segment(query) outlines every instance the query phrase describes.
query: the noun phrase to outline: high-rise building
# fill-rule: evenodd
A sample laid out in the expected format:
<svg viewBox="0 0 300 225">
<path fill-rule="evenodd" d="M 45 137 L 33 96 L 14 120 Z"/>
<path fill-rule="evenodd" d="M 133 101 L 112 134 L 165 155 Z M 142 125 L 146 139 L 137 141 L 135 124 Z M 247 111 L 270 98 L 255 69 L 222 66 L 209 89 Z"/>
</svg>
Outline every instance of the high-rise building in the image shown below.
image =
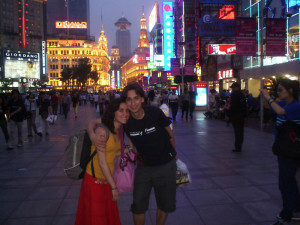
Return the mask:
<svg viewBox="0 0 300 225">
<path fill-rule="evenodd" d="M 131 36 L 130 32 L 127 28 L 131 26 L 131 24 L 123 15 L 115 24 L 115 26 L 119 28 L 116 32 L 116 45 L 118 46 L 120 53 L 120 57 L 128 58 L 131 57 Z"/>
<path fill-rule="evenodd" d="M 44 36 L 44 18 L 45 0 L 19 0 L 15 1 L 9 0 L 1 0 L 0 21 L 0 78 L 16 79 L 13 81 L 18 81 L 22 78 L 29 86 L 34 80 L 39 79 L 41 75 L 42 53 L 42 48 Z M 20 82 L 14 82 L 13 87 L 16 88 L 20 86 Z"/>
<path fill-rule="evenodd" d="M 63 38 L 74 39 L 89 39 L 90 32 L 89 27 L 90 29 L 89 12 L 89 0 L 52 0 L 47 2 L 47 36 L 50 38 L 60 38 L 65 39 Z"/>
<path fill-rule="evenodd" d="M 147 36 L 147 29 L 146 20 L 143 12 L 140 22 L 140 36 L 138 42 L 138 48 L 136 48 L 133 55 L 128 61 L 124 63 L 121 68 L 122 82 L 123 86 L 124 86 L 131 82 L 137 82 L 144 86 L 144 88 L 146 88 L 148 83 L 149 70 L 147 68 L 147 63 L 149 60 L 149 40 Z"/>
</svg>

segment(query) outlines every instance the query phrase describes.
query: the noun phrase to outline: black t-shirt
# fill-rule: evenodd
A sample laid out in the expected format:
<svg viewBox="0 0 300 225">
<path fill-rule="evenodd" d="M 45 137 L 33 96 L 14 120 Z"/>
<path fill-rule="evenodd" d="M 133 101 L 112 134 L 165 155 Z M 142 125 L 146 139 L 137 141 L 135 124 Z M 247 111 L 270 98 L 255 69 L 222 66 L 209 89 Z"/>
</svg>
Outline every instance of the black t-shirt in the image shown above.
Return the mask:
<svg viewBox="0 0 300 225">
<path fill-rule="evenodd" d="M 166 163 L 173 159 L 176 155 L 176 152 L 171 144 L 170 140 L 170 136 L 164 128 L 171 124 L 170 120 L 166 117 L 162 110 L 156 107 L 149 106 L 145 108 L 145 114 L 143 119 L 139 120 L 134 119 L 131 115 L 125 126 L 125 131 L 128 137 L 130 138 L 137 150 L 140 154 L 140 158 L 143 163 L 148 166 L 161 165 Z"/>
<path fill-rule="evenodd" d="M 40 100 L 40 105 L 39 114 L 41 114 L 45 112 L 45 113 L 48 112 L 48 108 L 50 105 L 50 100 L 46 98 L 42 99 L 44 100 Z"/>
<path fill-rule="evenodd" d="M 246 99 L 244 95 L 241 91 L 236 91 L 231 94 L 231 99 L 230 114 L 231 117 L 246 117 L 247 115 L 247 108 Z"/>
<path fill-rule="evenodd" d="M 19 99 L 15 101 L 12 98 L 8 103 L 8 108 L 10 109 L 9 112 L 11 113 L 17 110 L 21 107 L 22 109 L 22 110 L 21 110 L 12 116 L 10 119 L 15 121 L 18 122 L 22 122 L 24 118 L 24 111 L 23 111 L 24 104 L 22 100 L 20 99 Z"/>
</svg>

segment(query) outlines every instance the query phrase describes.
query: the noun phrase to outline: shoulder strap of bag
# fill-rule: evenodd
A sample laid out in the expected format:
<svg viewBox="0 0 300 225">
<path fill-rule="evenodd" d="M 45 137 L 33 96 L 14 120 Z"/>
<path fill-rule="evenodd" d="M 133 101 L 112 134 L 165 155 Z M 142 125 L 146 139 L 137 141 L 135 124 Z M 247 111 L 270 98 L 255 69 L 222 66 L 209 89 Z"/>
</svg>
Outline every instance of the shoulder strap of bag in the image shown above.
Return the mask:
<svg viewBox="0 0 300 225">
<path fill-rule="evenodd" d="M 95 150 L 90 157 L 91 165 L 92 176 L 95 178 L 95 173 L 93 161 L 92 159 L 93 159 L 97 152 L 96 148 Z M 106 141 L 108 141 L 110 133 L 109 129 L 103 124 L 98 124 L 95 129 L 98 129 L 96 128 L 101 127 L 105 129 L 106 133 Z"/>
<path fill-rule="evenodd" d="M 121 125 L 120 130 L 120 136 L 121 150 L 121 157 L 124 157 L 124 146 L 125 148 L 124 141 L 124 132 L 123 125 Z"/>
</svg>

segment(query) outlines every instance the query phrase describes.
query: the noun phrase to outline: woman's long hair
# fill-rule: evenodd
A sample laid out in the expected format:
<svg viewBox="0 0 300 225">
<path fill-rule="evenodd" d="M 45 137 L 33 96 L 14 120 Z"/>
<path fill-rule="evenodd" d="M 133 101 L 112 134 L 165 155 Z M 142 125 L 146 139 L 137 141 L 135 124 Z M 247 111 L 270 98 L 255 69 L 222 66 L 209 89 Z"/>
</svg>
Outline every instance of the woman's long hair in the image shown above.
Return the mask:
<svg viewBox="0 0 300 225">
<path fill-rule="evenodd" d="M 294 99 L 298 101 L 299 95 L 299 89 L 300 89 L 299 85 L 299 81 L 295 80 L 286 79 L 282 79 L 277 83 L 283 86 L 289 93 L 290 89 L 292 89 L 292 93 L 291 93 Z"/>
<path fill-rule="evenodd" d="M 114 99 L 108 104 L 103 116 L 102 121 L 103 124 L 114 134 L 116 134 L 114 130 L 115 127 L 114 126 L 115 113 L 119 108 L 121 103 L 122 103 L 126 102 L 120 98 L 116 98 L 118 99 Z"/>
</svg>

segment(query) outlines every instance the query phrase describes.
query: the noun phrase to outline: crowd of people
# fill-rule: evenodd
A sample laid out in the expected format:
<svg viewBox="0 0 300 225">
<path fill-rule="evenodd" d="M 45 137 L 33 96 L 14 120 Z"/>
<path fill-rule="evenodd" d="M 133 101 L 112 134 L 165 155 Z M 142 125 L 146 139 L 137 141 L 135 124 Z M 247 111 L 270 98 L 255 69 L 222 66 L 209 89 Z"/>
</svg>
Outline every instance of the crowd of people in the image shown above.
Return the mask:
<svg viewBox="0 0 300 225">
<path fill-rule="evenodd" d="M 135 225 L 144 225 L 146 213 L 148 209 L 151 190 L 154 189 L 157 206 L 156 217 L 156 225 L 165 225 L 169 213 L 176 210 L 176 160 L 178 160 L 171 123 L 175 122 L 179 106 L 182 108 L 181 119 L 193 119 L 193 112 L 195 108 L 196 94 L 192 91 L 185 90 L 179 97 L 174 90 L 170 93 L 151 90 L 147 93 L 136 83 L 126 85 L 122 93 L 114 92 L 105 93 L 100 92 L 92 94 L 74 92 L 70 96 L 68 92 L 47 94 L 42 92 L 37 96 L 31 93 L 22 98 L 17 90 L 13 90 L 9 98 L 0 97 L 0 124 L 9 149 L 13 149 L 14 139 L 17 133 L 18 147 L 22 147 L 22 121 L 27 119 L 28 137 L 32 137 L 32 130 L 37 136 L 48 135 L 48 125 L 47 118 L 49 114 L 57 115 L 59 113 L 67 118 L 72 105 L 74 112 L 74 119 L 77 119 L 78 105 L 90 103 L 100 115 L 102 119 L 91 121 L 87 129 L 93 145 L 91 155 L 95 152 L 97 156 L 87 165 L 81 188 L 77 211 L 76 224 L 85 225 L 121 225 L 117 204 L 119 192 L 113 177 L 115 158 L 121 154 L 120 133 L 123 128 L 130 143 L 124 152 L 135 151 L 137 161 L 131 209 Z M 242 152 L 244 125 L 250 111 L 255 108 L 251 101 L 251 95 L 241 90 L 239 82 L 231 85 L 232 92 L 225 91 L 219 95 L 212 89 L 209 95 L 209 106 L 211 110 L 205 113 L 208 117 L 215 115 L 214 109 L 225 98 L 224 106 L 225 110 L 224 117 L 228 117 L 234 127 L 235 141 L 233 152 L 238 153 Z M 279 171 L 279 187 L 283 201 L 282 210 L 273 225 L 288 225 L 292 219 L 300 219 L 300 197 L 296 177 L 296 173 L 300 163 L 299 159 L 288 158 L 277 154 Z M 281 80 L 277 88 L 278 99 L 273 98 L 266 89 L 260 89 L 261 94 L 276 117 L 276 123 L 278 127 L 288 121 L 300 125 L 299 81 Z M 39 131 L 35 123 L 37 110 L 44 124 L 44 131 Z M 169 105 L 171 112 L 171 118 L 159 109 L 165 104 Z M 103 124 L 109 129 L 109 136 L 106 138 L 106 130 L 96 124 Z"/>
</svg>

